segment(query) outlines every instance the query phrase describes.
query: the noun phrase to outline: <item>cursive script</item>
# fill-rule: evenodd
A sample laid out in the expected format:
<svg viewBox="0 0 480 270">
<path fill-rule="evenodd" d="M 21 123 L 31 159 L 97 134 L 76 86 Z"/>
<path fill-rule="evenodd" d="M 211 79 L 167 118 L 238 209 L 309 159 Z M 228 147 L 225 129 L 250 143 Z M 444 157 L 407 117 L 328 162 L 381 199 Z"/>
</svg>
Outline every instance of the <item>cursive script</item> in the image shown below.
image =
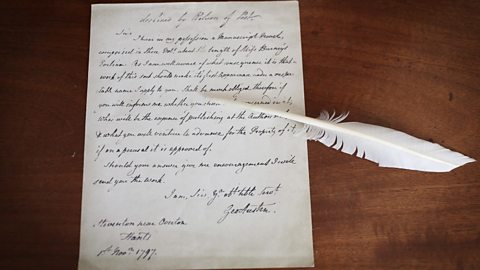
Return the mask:
<svg viewBox="0 0 480 270">
<path fill-rule="evenodd" d="M 306 141 L 293 136 L 299 129 L 299 124 L 269 115 L 225 106 L 208 99 L 208 94 L 302 114 L 304 110 L 298 8 L 296 1 L 277 2 L 163 4 L 93 5 L 88 89 L 80 269 L 99 268 L 131 269 L 256 267 L 275 266 L 310 266 L 312 262 Z"/>
</svg>

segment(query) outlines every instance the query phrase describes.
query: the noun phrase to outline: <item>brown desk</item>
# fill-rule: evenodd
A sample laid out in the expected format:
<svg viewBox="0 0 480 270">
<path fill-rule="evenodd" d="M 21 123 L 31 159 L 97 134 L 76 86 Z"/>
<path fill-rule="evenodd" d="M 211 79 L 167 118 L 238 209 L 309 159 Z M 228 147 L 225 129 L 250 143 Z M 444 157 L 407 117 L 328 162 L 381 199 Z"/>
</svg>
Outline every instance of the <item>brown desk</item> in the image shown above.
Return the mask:
<svg viewBox="0 0 480 270">
<path fill-rule="evenodd" d="M 307 115 L 314 116 L 323 109 L 351 110 L 351 119 L 394 128 L 433 141 L 477 159 L 480 155 L 480 1 L 337 1 L 324 0 L 320 1 L 300 1 Z M 0 269 L 77 269 L 81 200 L 85 105 L 87 74 L 90 9 L 90 1 L 17 1 L 0 2 L 0 120 Z M 317 269 L 480 269 L 480 166 L 478 162 L 441 174 L 379 168 L 372 163 L 348 156 L 317 143 L 309 143 L 310 174 L 315 257 Z"/>
</svg>

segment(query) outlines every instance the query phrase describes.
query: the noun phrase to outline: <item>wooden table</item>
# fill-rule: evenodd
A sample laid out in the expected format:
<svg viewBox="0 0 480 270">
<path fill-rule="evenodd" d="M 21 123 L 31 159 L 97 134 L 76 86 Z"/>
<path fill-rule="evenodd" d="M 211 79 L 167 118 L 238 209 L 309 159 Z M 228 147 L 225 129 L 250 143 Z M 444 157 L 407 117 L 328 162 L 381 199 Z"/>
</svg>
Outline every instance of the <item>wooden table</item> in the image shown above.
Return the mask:
<svg viewBox="0 0 480 270">
<path fill-rule="evenodd" d="M 353 121 L 359 121 L 391 127 L 440 144 L 475 158 L 480 158 L 480 1 L 337 1 L 323 0 L 300 2 L 307 115 L 314 116 L 324 109 L 349 110 Z M 0 269 L 77 269 L 80 222 L 84 133 L 90 13 L 90 1 L 29 1 L 18 0 L 1 2 L 0 31 L 0 121 Z M 480 166 L 477 162 L 443 174 L 378 168 L 375 164 L 346 155 L 317 143 L 309 143 L 310 174 L 315 258 L 317 269 L 480 269 Z"/>
</svg>

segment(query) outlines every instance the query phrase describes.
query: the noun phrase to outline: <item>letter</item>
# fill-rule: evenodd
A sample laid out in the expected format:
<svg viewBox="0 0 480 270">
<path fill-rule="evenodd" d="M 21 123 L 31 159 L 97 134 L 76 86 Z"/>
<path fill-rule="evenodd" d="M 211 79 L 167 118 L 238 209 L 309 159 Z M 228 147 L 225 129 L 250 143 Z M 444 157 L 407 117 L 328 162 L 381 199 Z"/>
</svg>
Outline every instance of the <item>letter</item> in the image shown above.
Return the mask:
<svg viewBox="0 0 480 270">
<path fill-rule="evenodd" d="M 306 267 L 313 266 L 312 239 L 306 141 L 293 136 L 295 123 L 269 115 L 222 105 L 206 97 L 212 95 L 304 114 L 304 103 L 298 2 L 294 1 L 259 2 L 224 2 L 137 4 L 96 4 L 92 6 L 88 88 L 79 269 L 207 269 L 230 268 Z"/>
</svg>

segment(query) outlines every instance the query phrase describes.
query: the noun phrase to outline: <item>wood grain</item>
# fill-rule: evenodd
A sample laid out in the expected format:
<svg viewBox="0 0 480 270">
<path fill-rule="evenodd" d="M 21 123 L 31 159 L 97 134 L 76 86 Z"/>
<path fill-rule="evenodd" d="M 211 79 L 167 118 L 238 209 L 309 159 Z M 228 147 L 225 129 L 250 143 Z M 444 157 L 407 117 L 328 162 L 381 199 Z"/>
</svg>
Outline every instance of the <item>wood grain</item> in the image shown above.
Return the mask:
<svg viewBox="0 0 480 270">
<path fill-rule="evenodd" d="M 339 1 L 323 0 L 319 1 L 300 1 L 303 59 L 307 115 L 314 116 L 324 109 L 350 110 L 352 120 L 387 126 L 433 141 L 477 159 L 480 152 L 480 1 Z M 0 121 L 0 269 L 77 269 L 81 200 L 84 130 L 90 13 L 90 1 L 17 1 L 0 2 Z M 477 162 L 443 174 L 379 168 L 367 161 L 357 159 L 315 143 L 309 143 L 309 156 L 316 269 L 480 269 L 480 166 Z"/>
</svg>

